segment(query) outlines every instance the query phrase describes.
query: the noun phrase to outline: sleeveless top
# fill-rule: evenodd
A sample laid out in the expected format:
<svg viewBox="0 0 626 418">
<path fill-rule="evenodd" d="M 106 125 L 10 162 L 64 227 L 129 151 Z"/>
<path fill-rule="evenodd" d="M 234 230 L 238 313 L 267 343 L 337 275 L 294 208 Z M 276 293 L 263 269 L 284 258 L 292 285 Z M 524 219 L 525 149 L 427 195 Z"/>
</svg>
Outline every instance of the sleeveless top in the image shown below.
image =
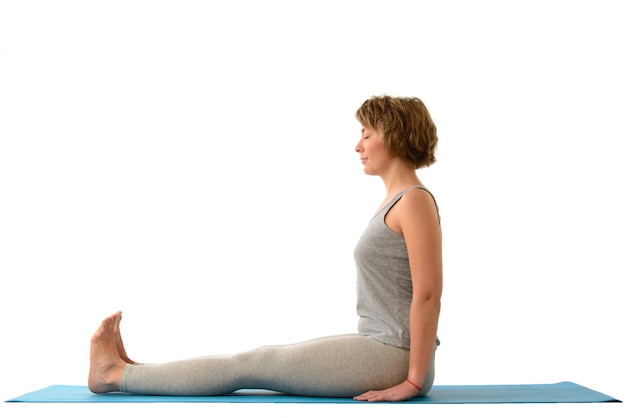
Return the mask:
<svg viewBox="0 0 626 418">
<path fill-rule="evenodd" d="M 410 309 L 412 298 L 412 281 L 406 245 L 403 236 L 391 230 L 385 223 L 385 218 L 390 209 L 398 202 L 407 191 L 416 188 L 424 190 L 434 197 L 428 190 L 420 186 L 414 186 L 404 190 L 392 198 L 370 221 L 355 247 L 354 254 L 357 270 L 357 313 L 359 317 L 358 328 L 359 334 L 371 337 L 385 344 L 406 349 L 410 349 Z"/>
</svg>

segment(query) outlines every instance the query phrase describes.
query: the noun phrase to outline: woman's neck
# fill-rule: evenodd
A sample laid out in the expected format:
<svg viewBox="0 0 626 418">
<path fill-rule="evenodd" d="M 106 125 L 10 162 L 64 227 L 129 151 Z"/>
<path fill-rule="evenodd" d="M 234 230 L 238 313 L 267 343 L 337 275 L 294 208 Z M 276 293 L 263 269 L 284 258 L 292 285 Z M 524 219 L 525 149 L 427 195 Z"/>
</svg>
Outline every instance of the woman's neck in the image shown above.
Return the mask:
<svg viewBox="0 0 626 418">
<path fill-rule="evenodd" d="M 406 165 L 399 165 L 390 168 L 385 174 L 381 176 L 386 189 L 388 198 L 396 195 L 407 188 L 413 186 L 423 186 L 416 173 L 415 169 Z"/>
</svg>

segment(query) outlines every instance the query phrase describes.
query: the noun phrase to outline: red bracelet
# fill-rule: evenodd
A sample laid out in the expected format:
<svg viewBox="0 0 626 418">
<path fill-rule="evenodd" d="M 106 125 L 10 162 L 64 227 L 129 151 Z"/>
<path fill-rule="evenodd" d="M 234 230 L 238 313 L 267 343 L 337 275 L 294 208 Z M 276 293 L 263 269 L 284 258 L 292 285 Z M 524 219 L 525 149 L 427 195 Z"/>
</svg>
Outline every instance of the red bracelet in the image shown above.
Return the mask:
<svg viewBox="0 0 626 418">
<path fill-rule="evenodd" d="M 416 388 L 420 391 L 422 391 L 422 388 L 417 385 L 407 378 L 406 381 Z"/>
</svg>

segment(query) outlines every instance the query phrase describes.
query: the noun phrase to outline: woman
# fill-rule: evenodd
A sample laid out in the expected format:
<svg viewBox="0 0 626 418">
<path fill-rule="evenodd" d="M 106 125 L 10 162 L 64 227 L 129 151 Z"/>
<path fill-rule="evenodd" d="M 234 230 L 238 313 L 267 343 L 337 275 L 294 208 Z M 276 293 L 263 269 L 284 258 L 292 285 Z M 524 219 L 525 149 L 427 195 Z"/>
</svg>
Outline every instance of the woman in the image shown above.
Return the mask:
<svg viewBox="0 0 626 418">
<path fill-rule="evenodd" d="M 358 334 L 327 337 L 292 345 L 263 347 L 231 356 L 211 356 L 158 364 L 138 364 L 129 359 L 124 348 L 119 329 L 121 313 L 117 313 L 104 320 L 92 339 L 88 387 L 95 393 L 118 391 L 142 394 L 204 396 L 225 394 L 243 388 L 261 388 L 304 396 L 349 397 L 364 401 L 400 401 L 427 394 L 432 387 L 442 284 L 441 236 L 437 206 L 433 198 L 417 177 L 416 170 L 434 164 L 437 141 L 436 128 L 427 109 L 419 98 L 374 96 L 363 103 L 355 114 L 362 126 L 361 137 L 356 147 L 366 174 L 380 176 L 388 193 L 356 245 Z"/>
</svg>

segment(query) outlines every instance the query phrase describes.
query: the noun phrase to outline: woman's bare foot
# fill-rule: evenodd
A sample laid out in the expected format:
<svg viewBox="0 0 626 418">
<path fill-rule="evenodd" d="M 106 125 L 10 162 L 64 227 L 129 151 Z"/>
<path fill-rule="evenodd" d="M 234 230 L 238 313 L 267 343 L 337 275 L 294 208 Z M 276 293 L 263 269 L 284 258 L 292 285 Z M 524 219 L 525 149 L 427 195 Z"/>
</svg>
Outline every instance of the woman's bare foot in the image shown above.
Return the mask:
<svg viewBox="0 0 626 418">
<path fill-rule="evenodd" d="M 104 320 L 93 336 L 91 341 L 90 360 L 90 367 L 88 381 L 89 389 L 94 393 L 101 393 L 119 391 L 119 386 L 123 370 L 127 363 L 123 361 L 118 352 L 116 344 L 116 326 L 119 330 L 119 323 L 121 316 L 121 312 L 117 312 Z"/>
<path fill-rule="evenodd" d="M 123 361 L 129 364 L 135 364 L 135 362 L 129 358 L 125 350 L 122 340 L 121 335 L 120 328 L 119 324 L 122 318 L 121 312 L 119 316 L 119 321 L 116 322 L 114 327 L 115 337 L 116 346 L 118 354 Z"/>
</svg>

